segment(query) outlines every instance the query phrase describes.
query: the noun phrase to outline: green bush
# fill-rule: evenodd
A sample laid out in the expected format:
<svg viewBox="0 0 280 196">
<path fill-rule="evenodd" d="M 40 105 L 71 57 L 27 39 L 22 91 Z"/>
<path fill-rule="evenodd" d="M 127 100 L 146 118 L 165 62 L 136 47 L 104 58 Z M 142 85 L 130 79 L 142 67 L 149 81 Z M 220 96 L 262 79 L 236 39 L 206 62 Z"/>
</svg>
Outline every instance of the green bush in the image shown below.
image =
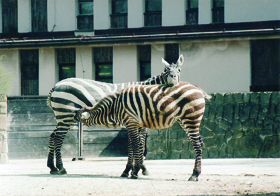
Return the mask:
<svg viewBox="0 0 280 196">
<path fill-rule="evenodd" d="M 6 95 L 10 92 L 11 88 L 11 83 L 13 79 L 13 75 L 9 72 L 7 70 L 4 66 L 3 63 L 3 56 L 4 55 L 0 56 L 0 94 Z"/>
</svg>

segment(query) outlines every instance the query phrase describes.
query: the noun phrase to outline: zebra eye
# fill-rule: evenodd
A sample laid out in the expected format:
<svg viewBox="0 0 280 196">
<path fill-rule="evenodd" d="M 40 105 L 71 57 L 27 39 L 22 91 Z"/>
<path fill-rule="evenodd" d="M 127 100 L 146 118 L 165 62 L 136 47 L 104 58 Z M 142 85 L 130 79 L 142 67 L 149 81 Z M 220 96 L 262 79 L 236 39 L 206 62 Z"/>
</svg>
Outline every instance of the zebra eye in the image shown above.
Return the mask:
<svg viewBox="0 0 280 196">
<path fill-rule="evenodd" d="M 178 71 L 181 72 L 181 68 L 178 68 Z"/>
</svg>

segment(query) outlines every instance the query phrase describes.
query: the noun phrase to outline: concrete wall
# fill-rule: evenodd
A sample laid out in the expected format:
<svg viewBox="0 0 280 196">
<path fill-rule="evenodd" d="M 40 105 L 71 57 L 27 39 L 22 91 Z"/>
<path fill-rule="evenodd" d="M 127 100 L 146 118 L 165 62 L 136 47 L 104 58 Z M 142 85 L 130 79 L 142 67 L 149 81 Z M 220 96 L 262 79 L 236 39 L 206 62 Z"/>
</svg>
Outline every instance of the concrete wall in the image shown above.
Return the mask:
<svg viewBox="0 0 280 196">
<path fill-rule="evenodd" d="M 21 0 L 23 1 L 18 1 L 18 32 L 21 33 L 31 32 L 31 0 Z"/>
<path fill-rule="evenodd" d="M 48 95 L 50 91 L 50 89 L 52 89 L 54 85 L 57 81 L 56 78 L 56 74 L 54 74 L 56 69 L 55 66 L 56 62 L 55 53 L 55 49 L 53 48 L 40 48 L 39 51 L 39 94 L 42 95 Z"/>
<path fill-rule="evenodd" d="M 225 0 L 225 22 L 227 23 L 244 22 L 261 21 L 278 20 L 280 19 L 280 14 L 279 10 L 280 6 L 280 1 L 278 0 L 265 0 L 267 1 L 259 0 Z"/>
<path fill-rule="evenodd" d="M 7 100 L 6 96 L 2 95 L 0 95 L 0 163 L 8 163 L 8 142 L 7 125 Z"/>
<path fill-rule="evenodd" d="M 95 0 L 94 3 L 94 29 L 106 29 L 110 28 L 110 12 L 111 14 L 110 0 Z"/>
<path fill-rule="evenodd" d="M 185 14 L 186 16 L 185 7 L 185 0 L 171 0 L 173 1 L 167 0 L 162 0 L 162 26 L 170 26 L 183 25 L 186 23 Z"/>
<path fill-rule="evenodd" d="M 135 45 L 131 45 L 127 46 L 114 46 L 113 49 L 113 83 L 121 83 L 126 82 L 137 81 L 137 70 L 138 64 L 137 51 L 137 46 Z"/>
<path fill-rule="evenodd" d="M 3 55 L 2 65 L 7 69 L 7 71 L 11 73 L 14 77 L 12 78 L 11 85 L 12 87 L 10 91 L 9 95 L 20 95 L 21 91 L 21 87 L 20 84 L 21 80 L 20 73 L 19 54 L 19 51 L 15 49 L 11 50 L 0 50 L 0 56 Z"/>
<path fill-rule="evenodd" d="M 250 65 L 250 45 L 249 41 L 232 41 L 230 42 L 211 42 L 189 43 L 188 42 L 180 44 L 180 53 L 184 55 L 185 62 L 182 67 L 181 80 L 190 82 L 199 86 L 209 93 L 220 92 L 249 92 L 251 74 Z"/>
<path fill-rule="evenodd" d="M 205 112 L 200 129 L 200 133 L 204 143 L 203 158 L 280 158 L 280 128 L 279 124 L 280 120 L 280 92 L 266 92 L 264 93 L 237 93 L 215 94 L 209 102 L 207 102 Z M 147 147 L 147 159 L 159 159 L 170 158 L 174 159 L 183 158 L 195 158 L 195 153 L 191 144 L 186 134 L 177 123 L 171 129 L 155 130 L 148 130 Z"/>
<path fill-rule="evenodd" d="M 137 0 L 139 1 L 132 0 L 128 0 L 128 28 L 134 28 L 143 27 L 144 25 L 144 17 L 143 13 L 145 12 L 144 0 Z"/>
</svg>

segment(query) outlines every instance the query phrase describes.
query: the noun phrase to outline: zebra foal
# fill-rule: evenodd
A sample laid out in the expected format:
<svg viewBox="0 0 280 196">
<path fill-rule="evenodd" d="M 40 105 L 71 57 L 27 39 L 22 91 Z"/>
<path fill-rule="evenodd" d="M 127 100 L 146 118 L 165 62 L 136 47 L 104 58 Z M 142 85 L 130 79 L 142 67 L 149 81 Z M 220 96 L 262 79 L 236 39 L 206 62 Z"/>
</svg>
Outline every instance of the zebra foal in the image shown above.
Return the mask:
<svg viewBox="0 0 280 196">
<path fill-rule="evenodd" d="M 54 112 L 57 123 L 57 125 L 55 129 L 49 137 L 49 148 L 47 165 L 50 169 L 50 174 L 67 174 L 66 170 L 63 166 L 63 163 L 61 155 L 61 148 L 65 137 L 70 128 L 75 122 L 79 121 L 76 117 L 76 111 L 86 106 L 91 107 L 95 105 L 99 99 L 107 96 L 107 95 L 116 93 L 120 91 L 124 88 L 131 85 L 140 84 L 150 85 L 153 84 L 176 84 L 179 80 L 181 67 L 184 61 L 183 55 L 180 55 L 176 64 L 169 64 L 163 58 L 162 61 L 165 67 L 162 73 L 147 80 L 140 82 L 135 82 L 114 84 L 79 78 L 69 78 L 56 83 L 54 87 L 49 94 L 47 102 L 50 107 Z M 139 128 L 141 139 L 140 149 L 144 149 L 146 133 L 147 132 L 145 128 Z M 128 155 L 128 163 L 131 163 L 133 157 L 130 152 Z M 132 152 L 130 143 L 128 143 L 128 151 Z M 54 156 L 56 159 L 56 166 L 54 163 Z"/>
<path fill-rule="evenodd" d="M 134 159 L 134 167 L 131 174 L 131 178 L 137 178 L 139 170 L 144 167 L 143 162 L 143 151 L 139 151 L 139 128 L 161 129 L 170 127 L 177 121 L 188 135 L 191 142 L 196 153 L 196 157 L 193 172 L 189 180 L 192 181 L 197 181 L 198 177 L 201 172 L 201 164 L 203 143 L 200 136 L 199 129 L 205 108 L 205 101 L 204 97 L 206 93 L 187 82 L 181 82 L 174 85 L 134 85 L 126 88 L 120 92 L 106 97 L 102 99 L 93 107 L 85 107 L 77 112 L 77 116 L 86 126 L 96 125 L 108 127 L 120 127 L 124 126 L 127 130 L 129 139 L 132 144 L 133 155 Z M 124 172 L 131 169 L 132 165 L 127 164 Z"/>
</svg>

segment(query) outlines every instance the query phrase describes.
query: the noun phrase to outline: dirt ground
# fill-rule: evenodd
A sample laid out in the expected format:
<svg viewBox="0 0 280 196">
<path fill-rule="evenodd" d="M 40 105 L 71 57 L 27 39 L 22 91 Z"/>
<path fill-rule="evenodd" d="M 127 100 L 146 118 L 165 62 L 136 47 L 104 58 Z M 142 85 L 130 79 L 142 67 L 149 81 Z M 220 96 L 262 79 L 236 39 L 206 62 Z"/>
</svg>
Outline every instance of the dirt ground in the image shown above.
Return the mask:
<svg viewBox="0 0 280 196">
<path fill-rule="evenodd" d="M 140 173 L 138 179 L 136 180 L 119 177 L 125 167 L 126 162 L 126 158 L 88 158 L 84 161 L 72 161 L 69 157 L 64 160 L 64 165 L 68 173 L 67 175 L 59 176 L 50 175 L 49 170 L 46 166 L 46 160 L 41 159 L 31 160 L 10 160 L 8 164 L 0 164 L 0 195 L 280 195 L 280 159 L 206 159 L 202 160 L 202 172 L 198 182 L 191 182 L 187 181 L 193 170 L 194 160 L 146 160 L 145 162 L 149 172 L 149 176 L 144 176 Z"/>
</svg>

